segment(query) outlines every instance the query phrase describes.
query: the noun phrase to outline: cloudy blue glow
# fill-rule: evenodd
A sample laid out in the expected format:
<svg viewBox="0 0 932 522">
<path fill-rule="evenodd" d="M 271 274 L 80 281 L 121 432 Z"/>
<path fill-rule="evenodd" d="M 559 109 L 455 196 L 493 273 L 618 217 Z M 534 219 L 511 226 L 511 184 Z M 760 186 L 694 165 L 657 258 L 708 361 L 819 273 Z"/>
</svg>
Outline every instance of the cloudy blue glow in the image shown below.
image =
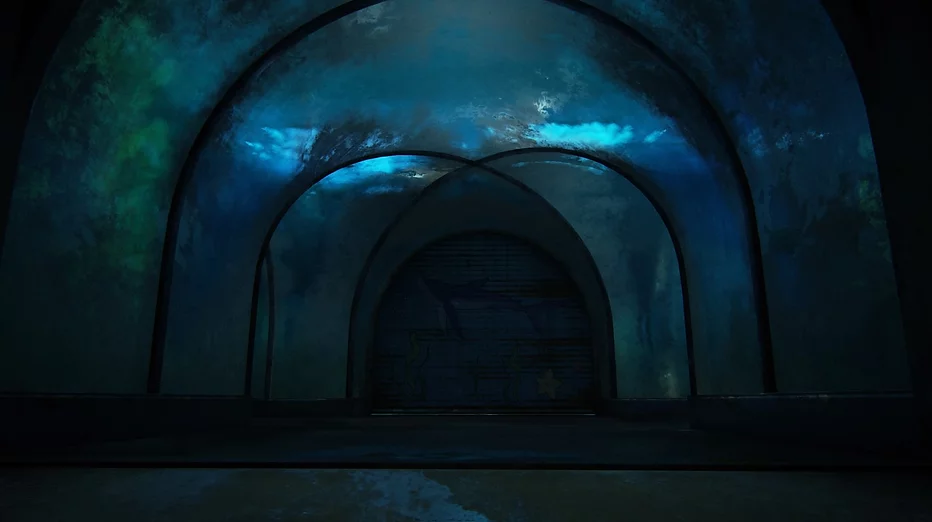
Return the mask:
<svg viewBox="0 0 932 522">
<path fill-rule="evenodd" d="M 404 192 L 405 187 L 400 185 L 394 184 L 380 184 L 378 185 L 374 185 L 366 188 L 363 192 L 366 195 L 375 195 Z"/>
<path fill-rule="evenodd" d="M 363 195 L 373 196 L 384 194 L 401 192 L 406 190 L 407 186 L 403 179 L 417 179 L 424 178 L 431 170 L 431 159 L 418 156 L 388 156 L 361 161 L 347 167 L 340 169 L 323 179 L 317 186 L 322 190 L 359 190 Z"/>
<path fill-rule="evenodd" d="M 477 127 L 474 121 L 465 118 L 461 118 L 448 128 L 454 135 L 454 140 L 451 144 L 453 147 L 464 151 L 476 151 L 481 149 L 486 138 L 481 129 Z"/>
<path fill-rule="evenodd" d="M 444 151 L 474 159 L 509 150 L 540 146 L 603 153 L 647 171 L 679 176 L 699 170 L 692 164 L 704 161 L 681 135 L 679 124 L 634 89 L 605 74 L 604 67 L 584 50 L 566 46 L 564 37 L 572 34 L 573 42 L 582 43 L 595 36 L 591 22 L 580 17 L 570 34 L 556 17 L 538 14 L 539 33 L 475 31 L 487 21 L 480 9 L 465 9 L 464 18 L 448 17 L 444 7 L 422 5 L 405 7 L 403 24 L 400 12 L 378 15 L 387 32 L 418 26 L 419 19 L 444 36 L 427 50 L 420 39 L 388 38 L 358 24 L 316 33 L 297 46 L 291 56 L 300 57 L 302 65 L 289 58 L 294 67 L 274 64 L 264 75 L 276 74 L 278 84 L 274 96 L 262 88 L 238 105 L 247 117 L 236 131 L 238 147 L 254 167 L 270 173 L 265 183 L 279 182 L 305 169 L 319 171 L 349 159 L 379 151 L 415 149 Z M 363 163 L 332 175 L 326 184 L 330 187 L 354 186 L 356 193 L 384 193 L 394 189 L 370 187 L 380 184 L 408 187 L 403 180 L 374 180 L 381 174 L 396 174 L 405 169 L 405 160 L 396 158 Z M 356 58 L 333 63 L 326 52 L 340 41 Z M 500 7 L 522 19 L 527 13 L 517 2 Z M 597 176 L 606 170 L 598 165 L 573 165 Z M 362 48 L 354 43 L 360 38 L 377 40 L 379 44 Z M 627 61 L 639 51 L 612 51 Z M 575 16 L 553 6 L 552 15 Z"/>
<path fill-rule="evenodd" d="M 517 168 L 532 167 L 536 165 L 554 165 L 575 167 L 584 169 L 590 173 L 597 175 L 603 175 L 608 169 L 603 165 L 585 158 L 573 158 L 575 159 L 557 160 L 552 160 L 525 162 L 519 162 L 512 165 Z"/>
<path fill-rule="evenodd" d="M 608 123 L 592 122 L 575 125 L 548 123 L 530 126 L 530 130 L 525 137 L 541 145 L 587 148 L 611 148 L 629 143 L 634 139 L 634 129 L 629 124 L 623 127 L 615 123 Z"/>
<path fill-rule="evenodd" d="M 285 175 L 292 175 L 305 166 L 308 153 L 316 143 L 321 133 L 318 128 L 289 128 L 279 129 L 263 126 L 261 135 L 241 141 L 248 153 L 263 163 L 270 171 Z M 355 142 L 350 138 L 343 140 L 342 147 L 347 150 L 354 149 L 363 155 L 367 151 L 379 150 L 389 146 L 397 145 L 400 141 L 400 137 L 385 134 L 377 128 L 360 141 Z M 350 168 L 361 173 L 385 172 L 391 173 L 411 167 L 413 160 L 399 159 L 404 157 L 399 156 L 391 158 L 382 158 L 378 160 L 364 161 Z M 317 159 L 328 161 L 343 151 L 339 146 Z"/>
<path fill-rule="evenodd" d="M 417 169 L 427 167 L 427 158 L 415 156 L 387 156 L 377 158 L 361 161 L 337 171 L 328 176 L 321 182 L 323 186 L 332 187 L 347 185 L 356 185 L 370 181 L 382 176 L 387 176 L 405 171 L 412 177 L 418 177 Z"/>
<path fill-rule="evenodd" d="M 667 131 L 665 128 L 664 130 L 656 131 L 650 133 L 643 139 L 644 143 L 654 143 L 662 137 Z"/>
<path fill-rule="evenodd" d="M 251 139 L 245 139 L 241 141 L 248 152 L 268 167 L 271 171 L 282 174 L 291 174 L 297 171 L 302 165 L 302 152 L 309 149 L 316 141 L 320 133 L 319 129 L 288 128 L 280 129 L 268 127 L 262 127 L 262 134 Z"/>
</svg>

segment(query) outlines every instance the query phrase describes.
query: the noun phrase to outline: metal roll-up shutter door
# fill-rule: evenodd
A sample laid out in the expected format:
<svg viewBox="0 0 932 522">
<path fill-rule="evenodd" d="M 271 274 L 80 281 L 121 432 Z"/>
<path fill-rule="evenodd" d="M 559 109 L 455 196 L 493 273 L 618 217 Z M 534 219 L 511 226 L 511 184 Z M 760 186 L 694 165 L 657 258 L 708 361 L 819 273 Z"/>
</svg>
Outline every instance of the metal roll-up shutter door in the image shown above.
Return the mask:
<svg viewBox="0 0 932 522">
<path fill-rule="evenodd" d="M 596 391 L 590 322 L 580 290 L 557 262 L 535 246 L 512 236 L 489 233 L 473 233 L 441 240 L 420 251 L 397 272 L 384 295 L 378 311 L 373 359 L 373 405 L 376 412 L 415 410 L 481 412 L 500 411 L 591 411 Z"/>
</svg>

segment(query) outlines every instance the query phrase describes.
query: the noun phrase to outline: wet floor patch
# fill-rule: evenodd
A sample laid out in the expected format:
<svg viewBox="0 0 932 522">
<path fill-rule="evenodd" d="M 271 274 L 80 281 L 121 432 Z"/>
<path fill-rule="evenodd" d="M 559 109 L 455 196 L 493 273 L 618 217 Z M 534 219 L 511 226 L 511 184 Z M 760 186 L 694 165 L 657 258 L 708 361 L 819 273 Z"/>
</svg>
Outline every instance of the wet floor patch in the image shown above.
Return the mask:
<svg viewBox="0 0 932 522">
<path fill-rule="evenodd" d="M 594 471 L 368 470 L 54 469 L 6 470 L 0 476 L 0 520 L 7 522 L 48 522 L 52 521 L 139 522 L 354 521 L 365 522 L 535 522 L 672 520 L 839 521 L 932 521 L 932 476 L 878 473 L 825 473 Z"/>
</svg>

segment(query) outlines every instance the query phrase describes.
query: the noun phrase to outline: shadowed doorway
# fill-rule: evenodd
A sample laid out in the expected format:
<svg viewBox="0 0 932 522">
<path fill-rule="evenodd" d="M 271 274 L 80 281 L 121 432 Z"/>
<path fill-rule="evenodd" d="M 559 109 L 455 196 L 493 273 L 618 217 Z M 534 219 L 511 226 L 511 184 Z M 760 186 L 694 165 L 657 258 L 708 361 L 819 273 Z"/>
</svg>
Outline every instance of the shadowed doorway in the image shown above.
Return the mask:
<svg viewBox="0 0 932 522">
<path fill-rule="evenodd" d="M 581 291 L 560 264 L 541 249 L 515 236 L 488 232 L 474 232 L 441 239 L 423 248 L 405 263 L 395 275 L 382 300 L 377 314 L 373 366 L 373 412 L 461 412 L 484 413 L 513 412 L 591 412 L 597 395 L 590 320 Z"/>
</svg>

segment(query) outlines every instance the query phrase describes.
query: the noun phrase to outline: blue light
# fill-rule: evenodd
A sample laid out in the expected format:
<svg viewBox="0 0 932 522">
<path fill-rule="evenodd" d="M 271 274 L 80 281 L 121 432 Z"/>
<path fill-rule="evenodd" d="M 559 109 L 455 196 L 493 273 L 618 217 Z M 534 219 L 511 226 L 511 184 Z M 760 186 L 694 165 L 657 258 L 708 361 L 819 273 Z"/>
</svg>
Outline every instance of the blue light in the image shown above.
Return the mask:
<svg viewBox="0 0 932 522">
<path fill-rule="evenodd" d="M 319 184 L 320 188 L 326 190 L 342 190 L 360 188 L 364 185 L 369 185 L 363 190 L 364 194 L 373 195 L 404 191 L 403 184 L 394 183 L 392 175 L 399 174 L 405 174 L 412 178 L 420 178 L 425 175 L 417 170 L 429 167 L 429 159 L 417 156 L 386 156 L 362 161 L 339 170 L 324 178 Z"/>
<path fill-rule="evenodd" d="M 610 148 L 629 143 L 634 139 L 633 127 L 629 125 L 623 127 L 615 123 L 590 122 L 576 125 L 549 123 L 530 126 L 531 131 L 524 137 L 543 145 L 590 148 Z"/>
<path fill-rule="evenodd" d="M 303 152 L 311 147 L 318 137 L 320 132 L 318 129 L 289 128 L 279 129 L 268 127 L 261 127 L 262 134 L 241 142 L 249 153 L 260 160 L 271 171 L 283 175 L 290 175 L 298 171 L 302 167 L 301 157 Z"/>
<path fill-rule="evenodd" d="M 537 165 L 553 165 L 574 167 L 583 169 L 592 174 L 597 175 L 602 175 L 609 169 L 601 164 L 584 158 L 573 157 L 562 160 L 552 160 L 525 162 L 520 162 L 513 164 L 513 167 L 519 168 L 530 167 Z"/>
<path fill-rule="evenodd" d="M 656 131 L 652 132 L 645 137 L 643 141 L 648 144 L 653 143 L 659 140 L 667 131 L 667 129 Z"/>
<path fill-rule="evenodd" d="M 405 187 L 399 185 L 389 184 L 379 184 L 381 185 L 376 185 L 366 188 L 363 193 L 367 195 L 375 195 L 395 193 L 403 192 L 405 189 Z"/>
</svg>

